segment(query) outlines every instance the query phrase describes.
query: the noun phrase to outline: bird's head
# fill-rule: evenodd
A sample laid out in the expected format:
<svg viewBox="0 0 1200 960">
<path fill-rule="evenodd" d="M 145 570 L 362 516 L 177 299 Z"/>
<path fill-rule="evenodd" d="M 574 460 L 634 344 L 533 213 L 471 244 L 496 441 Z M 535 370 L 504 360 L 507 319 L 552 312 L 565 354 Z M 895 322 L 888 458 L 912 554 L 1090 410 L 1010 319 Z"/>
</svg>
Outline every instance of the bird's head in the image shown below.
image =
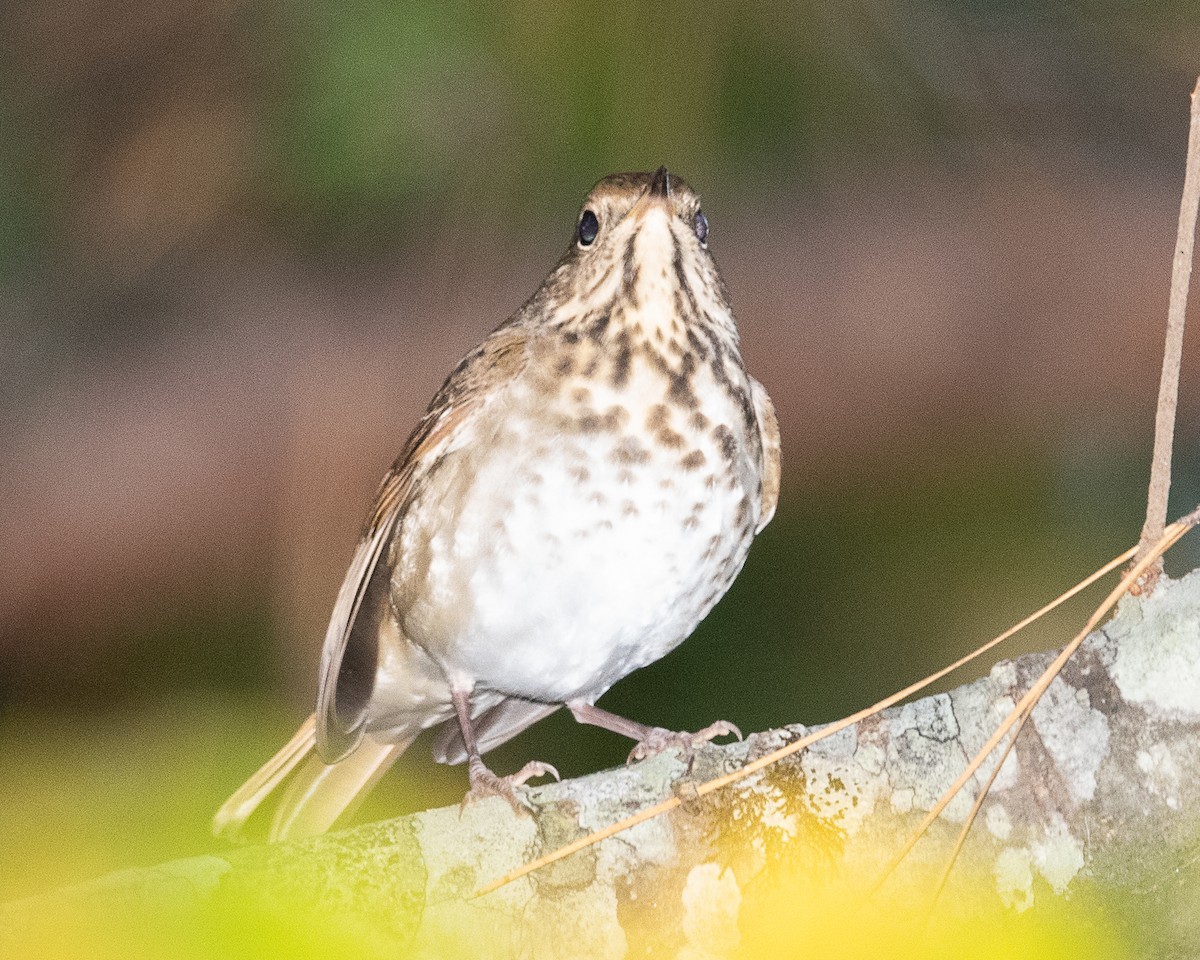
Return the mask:
<svg viewBox="0 0 1200 960">
<path fill-rule="evenodd" d="M 586 318 L 608 315 L 615 321 L 613 330 L 636 325 L 647 334 L 694 318 L 732 327 L 727 291 L 708 248 L 709 224 L 697 194 L 683 179 L 668 172 L 665 166 L 652 173 L 620 173 L 603 178 L 589 192 L 578 215 L 571 244 L 545 286 L 560 318 Z"/>
</svg>

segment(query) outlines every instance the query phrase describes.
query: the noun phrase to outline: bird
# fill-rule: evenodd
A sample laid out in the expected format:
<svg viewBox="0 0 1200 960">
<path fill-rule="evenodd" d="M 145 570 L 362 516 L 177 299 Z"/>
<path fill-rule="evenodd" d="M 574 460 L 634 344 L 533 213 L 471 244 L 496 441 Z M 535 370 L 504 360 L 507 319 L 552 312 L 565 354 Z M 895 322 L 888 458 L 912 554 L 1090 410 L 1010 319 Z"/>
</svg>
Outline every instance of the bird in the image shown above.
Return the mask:
<svg viewBox="0 0 1200 960">
<path fill-rule="evenodd" d="M 548 763 L 533 760 L 513 775 L 499 776 L 484 763 L 483 755 L 563 706 L 577 719 L 635 740 L 631 761 L 677 746 L 687 751 L 738 729 L 724 720 L 688 734 L 651 726 L 606 711 L 595 702 L 620 679 L 664 656 L 689 636 L 739 574 L 753 538 L 773 518 L 781 486 L 780 434 L 768 392 L 745 369 L 728 291 L 709 249 L 709 223 L 694 189 L 664 166 L 654 172 L 613 174 L 600 180 L 583 201 L 567 251 L 529 300 L 464 357 L 447 378 L 382 481 L 334 604 L 320 659 L 315 711 L 281 750 L 228 799 L 212 819 L 215 833 L 233 837 L 270 794 L 280 791 L 267 837 L 276 841 L 321 834 L 347 813 L 420 733 L 434 727 L 433 759 L 452 764 L 466 762 L 470 787 L 463 803 L 496 794 L 522 809 L 526 780 L 558 772 Z"/>
</svg>

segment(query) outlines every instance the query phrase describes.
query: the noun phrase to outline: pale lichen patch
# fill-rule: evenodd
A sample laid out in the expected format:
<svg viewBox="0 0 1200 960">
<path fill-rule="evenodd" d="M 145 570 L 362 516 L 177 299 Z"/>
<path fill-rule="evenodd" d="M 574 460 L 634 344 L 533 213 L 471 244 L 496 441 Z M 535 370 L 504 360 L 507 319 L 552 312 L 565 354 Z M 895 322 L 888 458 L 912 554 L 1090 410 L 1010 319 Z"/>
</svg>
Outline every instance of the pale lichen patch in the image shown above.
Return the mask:
<svg viewBox="0 0 1200 960">
<path fill-rule="evenodd" d="M 1175 758 L 1169 747 L 1164 744 L 1155 743 L 1143 750 L 1139 750 L 1136 756 L 1136 763 L 1139 770 L 1145 777 L 1144 785 L 1151 795 L 1161 798 L 1169 809 L 1177 810 L 1181 807 L 1178 792 L 1180 781 L 1180 770 Z"/>
<path fill-rule="evenodd" d="M 997 695 L 996 685 L 986 680 L 953 691 L 949 694 L 961 731 L 959 739 L 964 755 L 972 757 L 983 748 L 1000 724 L 1013 709 L 1014 701 L 1006 694 Z M 1011 752 L 993 786 L 995 791 L 1015 784 L 1018 774 L 1016 751 Z M 997 748 L 986 758 L 974 777 L 974 788 L 979 789 L 988 779 L 1002 751 Z"/>
<path fill-rule="evenodd" d="M 1108 720 L 1102 713 L 1091 708 L 1087 689 L 1071 687 L 1060 678 L 1056 678 L 1050 685 L 1031 717 L 1044 745 L 1056 764 L 1060 775 L 1076 802 L 1090 801 L 1095 796 L 1097 772 L 1108 753 L 1110 734 Z"/>
<path fill-rule="evenodd" d="M 796 816 L 789 812 L 789 801 L 779 789 L 771 789 L 769 793 L 764 794 L 761 799 L 761 805 L 758 810 L 758 822 L 764 829 L 777 831 L 789 839 L 794 838 L 798 829 L 798 822 Z"/>
<path fill-rule="evenodd" d="M 1003 842 L 1010 838 L 1012 831 L 1012 822 L 1006 808 L 998 802 L 990 802 L 987 807 L 984 816 L 984 822 L 989 832 L 997 839 Z"/>
<path fill-rule="evenodd" d="M 888 792 L 888 784 L 882 772 L 885 755 L 879 745 L 860 745 L 855 728 L 848 728 L 821 742 L 801 756 L 801 765 L 804 772 L 812 811 L 849 835 L 853 836 L 873 811 L 878 798 Z"/>
<path fill-rule="evenodd" d="M 992 785 L 990 793 L 1000 792 L 1017 786 L 1020 782 L 1021 770 L 1018 751 L 1014 748 L 1005 759 Z M 1010 696 L 1003 696 L 996 699 L 992 707 L 992 715 L 996 718 L 998 723 L 1008 716 L 1015 707 L 1015 702 Z M 980 783 L 990 774 L 991 767 L 990 762 L 985 764 L 976 776 Z"/>
<path fill-rule="evenodd" d="M 1056 813 L 1045 833 L 1044 839 L 1031 844 L 1032 859 L 1038 871 L 1045 879 L 1055 894 L 1060 895 L 1065 892 L 1070 883 L 1083 867 L 1085 862 L 1081 846 L 1072 833 L 1061 815 Z"/>
<path fill-rule="evenodd" d="M 1011 660 L 1005 660 L 997 663 L 993 666 L 989 674 L 990 679 L 1001 689 L 1011 689 L 1017 684 L 1017 671 L 1016 664 Z"/>
<path fill-rule="evenodd" d="M 927 811 L 946 793 L 965 766 L 966 761 L 961 745 L 953 738 L 944 741 L 923 736 L 917 728 L 909 728 L 899 735 L 892 737 L 888 745 L 888 769 L 893 790 L 892 807 L 897 812 L 906 812 L 903 808 L 904 804 Z M 962 822 L 973 802 L 970 796 L 960 791 L 946 808 L 943 816 L 954 822 Z M 908 796 L 901 800 L 897 795 L 906 792 Z"/>
<path fill-rule="evenodd" d="M 522 911 L 535 901 L 533 884 L 529 881 L 511 884 L 497 891 L 488 902 L 478 905 L 468 897 L 477 886 L 502 874 L 526 861 L 535 845 L 536 828 L 532 817 L 517 817 L 503 799 L 494 798 L 467 805 L 461 812 L 453 807 L 429 811 L 414 820 L 414 832 L 427 870 L 425 903 L 413 948 L 414 955 L 435 955 L 444 943 L 468 941 L 479 950 L 488 942 L 503 942 L 519 934 Z M 488 917 L 486 933 L 480 927 L 480 910 Z"/>
<path fill-rule="evenodd" d="M 911 803 L 918 808 L 927 811 L 947 791 L 965 765 L 964 753 L 958 738 L 960 731 L 950 696 L 942 694 L 902 706 L 889 720 L 890 737 L 887 744 L 887 766 L 893 790 L 909 784 L 912 791 Z M 960 823 L 971 806 L 971 799 L 960 792 L 947 808 L 944 816 Z M 893 809 L 900 811 L 893 797 Z"/>
<path fill-rule="evenodd" d="M 1034 901 L 1032 859 L 1030 851 L 1023 848 L 1006 847 L 998 855 L 993 865 L 993 875 L 995 879 L 997 892 L 1004 904 L 1021 912 L 1032 906 Z"/>
<path fill-rule="evenodd" d="M 566 790 L 556 785 L 547 785 L 545 796 L 569 795 L 577 806 L 577 821 L 580 831 L 588 832 L 604 828 L 620 816 L 656 802 L 670 793 L 673 784 L 685 774 L 686 764 L 673 752 L 667 751 L 627 768 L 589 776 L 573 782 Z M 669 818 L 657 817 L 639 824 L 622 834 L 623 842 L 600 845 L 597 849 L 597 876 L 603 880 L 624 875 L 641 865 L 670 863 L 677 855 L 676 838 Z"/>
<path fill-rule="evenodd" d="M 915 797 L 914 792 L 911 788 L 897 788 L 892 791 L 890 799 L 893 812 L 900 814 L 905 814 L 909 813 L 913 810 Z"/>
<path fill-rule="evenodd" d="M 873 742 L 859 743 L 855 753 L 855 761 L 862 770 L 871 776 L 878 776 L 884 773 L 886 761 L 886 751 L 880 744 Z"/>
<path fill-rule="evenodd" d="M 464 809 L 446 808 L 426 812 L 415 823 L 415 833 L 427 870 L 426 887 L 430 901 L 466 896 L 479 884 L 520 865 L 535 848 L 537 829 L 532 817 L 517 816 L 502 798 L 491 798 L 466 805 Z M 520 903 L 528 894 L 528 887 L 514 884 L 514 888 L 501 893 L 501 900 L 510 897 Z"/>
<path fill-rule="evenodd" d="M 683 916 L 681 925 L 687 943 L 678 954 L 679 960 L 708 960 L 730 955 L 739 947 L 741 938 L 738 923 L 742 894 L 733 871 L 715 863 L 701 863 L 689 871 L 682 894 Z"/>
<path fill-rule="evenodd" d="M 924 738 L 940 742 L 945 742 L 958 736 L 960 731 L 953 709 L 951 698 L 946 694 L 939 694 L 925 699 L 905 704 L 892 716 L 890 724 L 893 737 L 913 729 Z"/>
<path fill-rule="evenodd" d="M 1200 579 L 1200 571 L 1194 571 L 1176 583 L 1163 577 L 1150 597 L 1128 598 L 1119 605 L 1117 615 L 1104 630 L 1115 643 L 1116 654 L 1111 673 L 1122 696 L 1126 701 L 1200 715 L 1200 645 L 1196 641 L 1198 615 L 1195 598 L 1196 581 Z M 1154 636 L 1153 643 L 1147 642 L 1145 634 Z"/>
<path fill-rule="evenodd" d="M 512 942 L 526 945 L 516 954 L 525 957 L 553 957 L 568 960 L 620 960 L 629 955 L 628 938 L 618 919 L 616 891 L 603 884 L 594 884 L 589 888 L 556 900 L 537 899 L 523 917 L 519 934 Z M 443 951 L 429 956 L 446 956 Z"/>
</svg>

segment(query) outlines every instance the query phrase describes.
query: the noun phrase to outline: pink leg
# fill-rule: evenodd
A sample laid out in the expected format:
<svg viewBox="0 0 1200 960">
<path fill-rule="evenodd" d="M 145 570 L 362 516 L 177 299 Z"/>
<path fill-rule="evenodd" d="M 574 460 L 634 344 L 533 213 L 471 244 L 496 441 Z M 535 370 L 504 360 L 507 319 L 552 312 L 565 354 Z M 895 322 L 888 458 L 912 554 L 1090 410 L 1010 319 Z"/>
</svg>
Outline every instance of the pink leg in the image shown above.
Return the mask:
<svg viewBox="0 0 1200 960">
<path fill-rule="evenodd" d="M 628 758 L 628 763 L 654 755 L 672 747 L 679 747 L 689 760 L 696 748 L 720 736 L 733 733 L 740 741 L 742 734 L 736 726 L 726 721 L 718 721 L 695 733 L 670 731 L 663 728 L 648 726 L 625 718 L 583 701 L 567 702 L 567 707 L 578 722 L 594 725 L 637 741 Z"/>
<path fill-rule="evenodd" d="M 501 777 L 492 772 L 482 760 L 470 715 L 470 691 L 452 691 L 452 700 L 468 755 L 468 768 L 470 788 L 463 801 L 463 805 L 486 796 L 500 796 L 507 800 L 516 813 L 529 813 L 529 807 L 519 796 L 516 789 L 532 778 L 549 774 L 560 780 L 557 770 L 551 765 L 538 761 L 530 761 L 516 773 L 506 777 Z"/>
</svg>

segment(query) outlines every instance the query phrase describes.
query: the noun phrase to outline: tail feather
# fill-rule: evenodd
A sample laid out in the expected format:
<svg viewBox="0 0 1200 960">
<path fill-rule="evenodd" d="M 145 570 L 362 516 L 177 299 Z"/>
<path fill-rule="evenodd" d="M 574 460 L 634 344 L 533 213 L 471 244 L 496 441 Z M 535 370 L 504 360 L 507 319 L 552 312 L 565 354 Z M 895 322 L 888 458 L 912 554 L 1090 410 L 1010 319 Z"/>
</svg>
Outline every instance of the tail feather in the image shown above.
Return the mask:
<svg viewBox="0 0 1200 960">
<path fill-rule="evenodd" d="M 307 718 L 289 742 L 228 798 L 215 814 L 212 823 L 212 831 L 217 837 L 234 838 L 248 819 L 264 800 L 296 767 L 315 748 L 315 713 Z"/>
<path fill-rule="evenodd" d="M 277 805 L 269 835 L 271 841 L 314 835 L 325 831 L 344 813 L 350 810 L 386 771 L 411 742 L 411 738 L 395 743 L 380 743 L 367 736 L 354 752 L 336 764 L 326 765 L 315 753 L 315 714 L 308 717 L 289 741 L 221 806 L 213 817 L 212 830 L 219 837 L 234 839 L 249 818 L 284 781 L 290 779 Z"/>
<path fill-rule="evenodd" d="M 350 755 L 332 765 L 326 764 L 316 755 L 309 757 L 290 782 L 279 802 L 268 837 L 270 841 L 301 838 L 322 833 L 329 829 L 340 816 L 351 811 L 408 746 L 410 739 L 397 743 L 380 743 L 367 735 Z"/>
</svg>

